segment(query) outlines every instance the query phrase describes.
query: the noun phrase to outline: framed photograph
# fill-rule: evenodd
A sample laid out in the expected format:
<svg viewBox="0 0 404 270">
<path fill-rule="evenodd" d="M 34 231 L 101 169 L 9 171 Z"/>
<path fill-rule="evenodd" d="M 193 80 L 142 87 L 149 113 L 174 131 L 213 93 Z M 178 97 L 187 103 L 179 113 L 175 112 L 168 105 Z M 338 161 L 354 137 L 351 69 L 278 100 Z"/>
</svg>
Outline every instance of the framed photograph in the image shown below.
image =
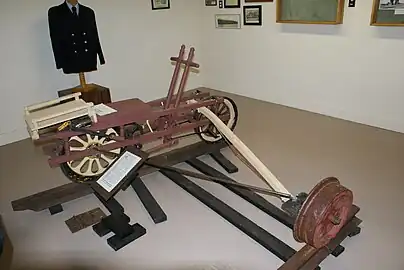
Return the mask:
<svg viewBox="0 0 404 270">
<path fill-rule="evenodd" d="M 404 0 L 374 0 L 373 5 L 370 24 L 373 26 L 404 26 Z"/>
<path fill-rule="evenodd" d="M 256 3 L 269 2 L 273 2 L 273 0 L 245 0 L 245 3 Z"/>
<path fill-rule="evenodd" d="M 241 0 L 224 0 L 224 8 L 240 8 L 241 6 Z"/>
<path fill-rule="evenodd" d="M 152 10 L 169 9 L 170 9 L 170 0 L 151 0 L 152 6 Z"/>
<path fill-rule="evenodd" d="M 276 22 L 279 23 L 318 24 L 334 24 L 334 25 L 343 23 L 343 16 L 344 10 L 345 0 L 277 0 Z"/>
<path fill-rule="evenodd" d="M 217 6 L 217 0 L 205 0 L 205 6 Z"/>
<path fill-rule="evenodd" d="M 245 6 L 243 7 L 244 19 L 244 25 L 262 25 L 262 6 L 260 5 L 256 5 L 252 6 Z"/>
<path fill-rule="evenodd" d="M 240 29 L 241 27 L 241 15 L 239 14 L 216 14 L 215 17 L 216 28 L 223 29 Z"/>
</svg>

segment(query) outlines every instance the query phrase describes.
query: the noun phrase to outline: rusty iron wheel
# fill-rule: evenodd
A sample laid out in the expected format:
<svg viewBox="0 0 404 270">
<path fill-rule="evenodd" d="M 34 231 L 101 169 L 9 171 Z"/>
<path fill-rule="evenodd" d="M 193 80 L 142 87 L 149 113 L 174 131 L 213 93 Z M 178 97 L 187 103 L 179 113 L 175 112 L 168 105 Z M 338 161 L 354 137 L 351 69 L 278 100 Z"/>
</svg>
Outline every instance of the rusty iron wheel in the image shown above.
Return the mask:
<svg viewBox="0 0 404 270">
<path fill-rule="evenodd" d="M 324 179 L 314 187 L 303 204 L 298 214 L 294 225 L 293 234 L 296 241 L 307 244 L 317 249 L 326 246 L 338 233 L 347 221 L 349 213 L 353 204 L 353 192 L 341 185 L 338 179 L 333 177 Z"/>
</svg>

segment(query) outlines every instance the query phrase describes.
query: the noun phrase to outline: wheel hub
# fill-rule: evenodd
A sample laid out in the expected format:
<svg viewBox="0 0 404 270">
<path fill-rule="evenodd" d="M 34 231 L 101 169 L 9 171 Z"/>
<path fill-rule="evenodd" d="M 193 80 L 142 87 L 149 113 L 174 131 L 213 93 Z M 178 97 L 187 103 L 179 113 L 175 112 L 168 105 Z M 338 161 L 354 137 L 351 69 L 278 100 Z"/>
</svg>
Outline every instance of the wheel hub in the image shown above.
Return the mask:
<svg viewBox="0 0 404 270">
<path fill-rule="evenodd" d="M 331 239 L 335 238 L 338 233 L 348 220 L 349 213 L 353 204 L 353 192 L 341 185 L 337 178 L 331 177 L 323 180 L 314 187 L 303 204 L 297 216 L 294 226 L 293 234 L 296 241 L 306 243 L 316 248 L 321 248 L 328 244 Z"/>
</svg>

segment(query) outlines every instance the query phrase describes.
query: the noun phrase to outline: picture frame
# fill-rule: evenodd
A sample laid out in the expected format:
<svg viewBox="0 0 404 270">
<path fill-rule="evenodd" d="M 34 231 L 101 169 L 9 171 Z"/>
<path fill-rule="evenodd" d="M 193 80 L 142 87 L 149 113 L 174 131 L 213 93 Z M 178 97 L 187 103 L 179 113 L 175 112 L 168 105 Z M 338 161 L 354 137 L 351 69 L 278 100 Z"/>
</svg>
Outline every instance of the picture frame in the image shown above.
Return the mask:
<svg viewBox="0 0 404 270">
<path fill-rule="evenodd" d="M 205 6 L 217 6 L 217 0 L 205 0 Z"/>
<path fill-rule="evenodd" d="M 279 23 L 313 24 L 322 24 L 335 25 L 343 23 L 343 17 L 345 4 L 345 0 L 277 0 L 276 7 L 276 22 Z"/>
<path fill-rule="evenodd" d="M 215 14 L 215 24 L 217 29 L 240 29 L 241 27 L 241 14 Z"/>
<path fill-rule="evenodd" d="M 151 0 L 152 10 L 159 10 L 166 9 L 170 9 L 170 0 Z"/>
<path fill-rule="evenodd" d="M 224 8 L 240 8 L 241 6 L 241 0 L 224 0 Z"/>
<path fill-rule="evenodd" d="M 243 6 L 243 13 L 244 21 L 244 25 L 256 25 L 261 26 L 262 24 L 262 6 L 260 5 L 252 5 L 248 6 Z"/>
<path fill-rule="evenodd" d="M 274 2 L 274 0 L 245 0 L 245 3 L 257 3 L 270 2 Z"/>
<path fill-rule="evenodd" d="M 404 26 L 404 0 L 373 0 L 373 4 L 371 17 L 370 24 L 372 26 Z"/>
</svg>

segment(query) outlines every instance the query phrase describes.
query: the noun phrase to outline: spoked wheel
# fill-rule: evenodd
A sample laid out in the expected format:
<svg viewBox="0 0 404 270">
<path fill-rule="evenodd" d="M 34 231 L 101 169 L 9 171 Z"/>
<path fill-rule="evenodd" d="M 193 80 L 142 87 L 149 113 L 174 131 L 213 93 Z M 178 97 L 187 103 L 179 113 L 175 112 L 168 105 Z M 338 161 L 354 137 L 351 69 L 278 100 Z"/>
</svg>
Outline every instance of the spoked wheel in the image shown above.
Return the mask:
<svg viewBox="0 0 404 270">
<path fill-rule="evenodd" d="M 233 131 L 237 123 L 238 117 L 238 112 L 237 107 L 234 101 L 227 97 L 223 97 L 223 102 L 218 103 L 208 107 L 213 113 L 222 119 L 223 123 L 225 123 L 229 129 Z M 210 123 L 207 125 L 196 128 L 196 132 L 200 137 L 204 141 L 210 143 L 214 143 L 218 142 L 224 138 L 213 123 Z M 197 120 L 206 120 L 207 118 L 202 114 L 198 113 Z M 212 98 L 217 98 L 216 96 Z"/>
<path fill-rule="evenodd" d="M 91 180 L 105 172 L 110 165 L 115 161 L 123 149 L 120 148 L 108 151 L 112 154 L 104 153 L 99 153 L 93 156 L 90 156 L 64 163 L 60 165 L 62 172 L 71 180 L 75 182 L 85 182 Z M 94 136 L 87 134 L 84 135 L 76 136 L 69 138 L 70 152 L 81 151 L 92 148 L 93 147 L 106 145 L 115 142 L 114 140 L 110 140 L 104 137 Z M 115 129 L 109 128 L 106 133 L 108 135 L 114 134 L 112 135 L 119 136 Z"/>
</svg>

